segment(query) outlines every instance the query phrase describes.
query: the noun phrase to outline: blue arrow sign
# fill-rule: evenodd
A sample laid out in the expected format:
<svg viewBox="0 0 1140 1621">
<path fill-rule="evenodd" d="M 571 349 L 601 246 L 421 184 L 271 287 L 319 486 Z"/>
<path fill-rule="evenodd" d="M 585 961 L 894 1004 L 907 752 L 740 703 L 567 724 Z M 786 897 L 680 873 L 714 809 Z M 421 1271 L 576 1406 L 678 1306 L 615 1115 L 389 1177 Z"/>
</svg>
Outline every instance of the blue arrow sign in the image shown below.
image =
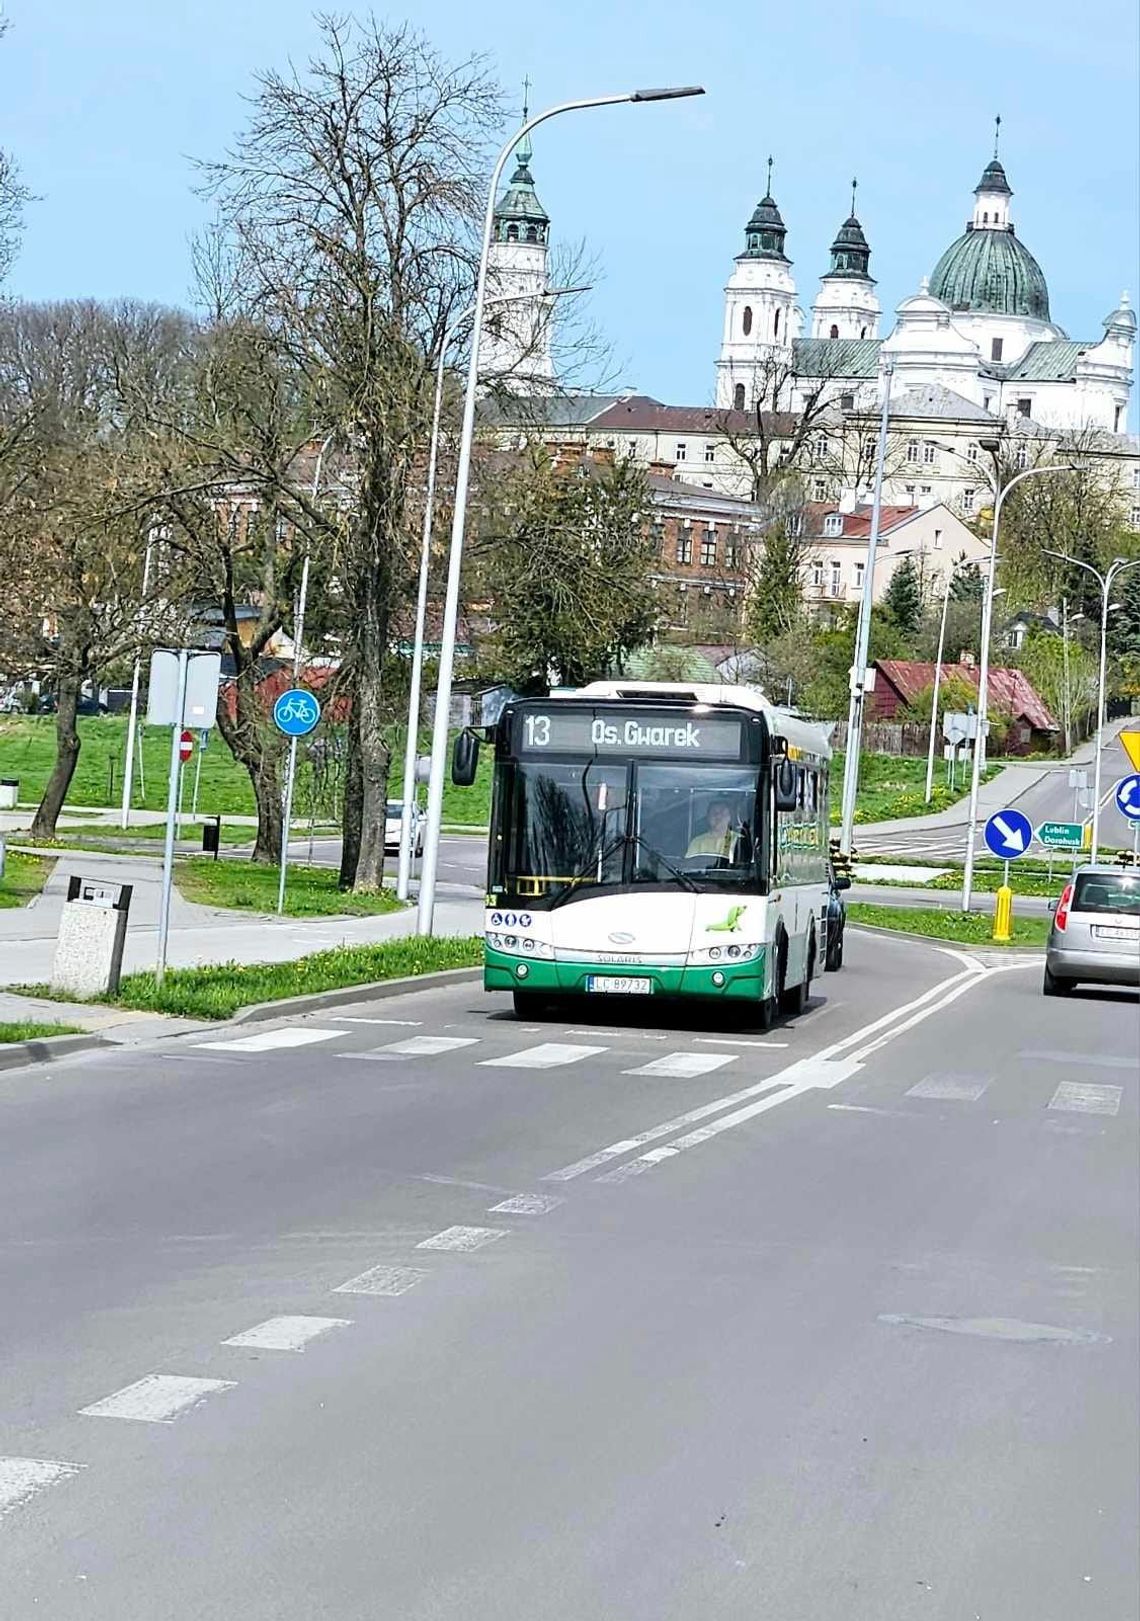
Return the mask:
<svg viewBox="0 0 1140 1621">
<path fill-rule="evenodd" d="M 311 732 L 319 723 L 321 711 L 318 701 L 311 693 L 303 689 L 291 689 L 282 693 L 277 699 L 273 708 L 273 720 L 278 729 L 288 737 L 301 737 Z"/>
<path fill-rule="evenodd" d="M 1023 813 L 1012 809 L 1006 809 L 992 815 L 985 825 L 984 836 L 986 845 L 992 854 L 1004 860 L 1017 859 L 1026 853 L 1032 841 L 1033 831 L 1030 821 Z"/>
<path fill-rule="evenodd" d="M 1120 779 L 1114 786 L 1115 801 L 1118 809 L 1124 817 L 1131 820 L 1140 819 L 1140 771 Z"/>
</svg>

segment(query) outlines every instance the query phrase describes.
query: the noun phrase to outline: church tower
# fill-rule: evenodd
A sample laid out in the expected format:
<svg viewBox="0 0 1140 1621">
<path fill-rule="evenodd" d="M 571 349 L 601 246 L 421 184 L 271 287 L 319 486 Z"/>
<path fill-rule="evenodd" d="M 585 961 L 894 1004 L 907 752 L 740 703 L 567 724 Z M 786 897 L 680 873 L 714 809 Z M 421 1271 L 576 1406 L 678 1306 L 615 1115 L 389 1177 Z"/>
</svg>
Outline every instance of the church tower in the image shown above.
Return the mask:
<svg viewBox="0 0 1140 1621">
<path fill-rule="evenodd" d="M 877 339 L 881 309 L 869 271 L 870 250 L 855 210 L 857 182 L 852 181 L 852 211 L 840 228 L 831 248 L 831 262 L 813 306 L 812 337 L 818 339 Z"/>
<path fill-rule="evenodd" d="M 488 262 L 487 298 L 480 352 L 481 382 L 521 396 L 551 392 L 555 383 L 551 349 L 551 301 L 543 295 L 549 293 L 547 263 L 550 221 L 536 194 L 531 168 L 532 150 L 528 136 L 516 148 L 514 172 L 494 214 L 492 239 Z"/>
<path fill-rule="evenodd" d="M 785 248 L 786 229 L 771 190 L 772 158 L 768 159 L 768 192 L 757 205 L 747 225 L 744 251 L 738 256 L 725 292 L 725 315 L 721 349 L 717 369 L 716 403 L 719 408 L 753 409 L 759 396 L 771 394 L 772 369 L 790 358 L 791 345 L 800 335 L 803 317 L 796 305 L 796 290 Z M 758 402 L 772 409 L 788 403 L 765 397 Z"/>
</svg>

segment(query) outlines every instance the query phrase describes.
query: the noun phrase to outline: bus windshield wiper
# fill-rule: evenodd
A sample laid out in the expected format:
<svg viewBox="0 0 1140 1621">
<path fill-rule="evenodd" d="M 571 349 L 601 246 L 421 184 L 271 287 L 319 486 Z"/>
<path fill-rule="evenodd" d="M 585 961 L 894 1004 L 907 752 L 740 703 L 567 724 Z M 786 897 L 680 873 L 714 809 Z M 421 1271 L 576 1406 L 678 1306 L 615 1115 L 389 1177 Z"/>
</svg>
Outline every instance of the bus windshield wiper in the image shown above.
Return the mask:
<svg viewBox="0 0 1140 1621">
<path fill-rule="evenodd" d="M 586 862 L 566 881 L 564 886 L 552 899 L 548 910 L 555 910 L 574 894 L 580 884 L 588 880 L 624 842 L 624 835 L 619 835 L 603 845 L 600 836 L 594 843 Z"/>
<path fill-rule="evenodd" d="M 629 833 L 625 837 L 626 842 L 644 848 L 648 854 L 659 862 L 686 889 L 695 894 L 700 892 L 697 886 L 689 876 L 676 866 L 660 851 L 639 834 Z"/>
</svg>

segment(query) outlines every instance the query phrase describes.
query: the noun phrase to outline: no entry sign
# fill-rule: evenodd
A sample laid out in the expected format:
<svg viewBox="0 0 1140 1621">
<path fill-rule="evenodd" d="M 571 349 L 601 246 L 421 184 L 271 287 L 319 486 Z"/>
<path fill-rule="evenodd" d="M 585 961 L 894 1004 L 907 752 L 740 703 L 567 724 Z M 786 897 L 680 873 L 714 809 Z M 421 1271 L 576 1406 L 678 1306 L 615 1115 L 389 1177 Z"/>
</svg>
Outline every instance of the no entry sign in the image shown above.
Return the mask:
<svg viewBox="0 0 1140 1621">
<path fill-rule="evenodd" d="M 179 747 L 179 757 L 184 764 L 192 757 L 194 746 L 194 734 L 188 730 L 183 730 L 180 736 Z"/>
</svg>

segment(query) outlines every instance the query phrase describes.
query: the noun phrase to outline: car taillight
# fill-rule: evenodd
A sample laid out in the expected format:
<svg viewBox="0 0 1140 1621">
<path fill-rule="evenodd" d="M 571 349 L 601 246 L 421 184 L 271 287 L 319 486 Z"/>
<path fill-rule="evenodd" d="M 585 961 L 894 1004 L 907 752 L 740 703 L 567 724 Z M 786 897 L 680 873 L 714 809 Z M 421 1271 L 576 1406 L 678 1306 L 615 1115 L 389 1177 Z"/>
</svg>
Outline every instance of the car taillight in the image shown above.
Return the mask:
<svg viewBox="0 0 1140 1621">
<path fill-rule="evenodd" d="M 1064 932 L 1067 926 L 1069 912 L 1073 896 L 1073 886 L 1070 882 L 1065 888 L 1058 902 L 1055 917 L 1055 925 L 1058 931 Z"/>
</svg>

